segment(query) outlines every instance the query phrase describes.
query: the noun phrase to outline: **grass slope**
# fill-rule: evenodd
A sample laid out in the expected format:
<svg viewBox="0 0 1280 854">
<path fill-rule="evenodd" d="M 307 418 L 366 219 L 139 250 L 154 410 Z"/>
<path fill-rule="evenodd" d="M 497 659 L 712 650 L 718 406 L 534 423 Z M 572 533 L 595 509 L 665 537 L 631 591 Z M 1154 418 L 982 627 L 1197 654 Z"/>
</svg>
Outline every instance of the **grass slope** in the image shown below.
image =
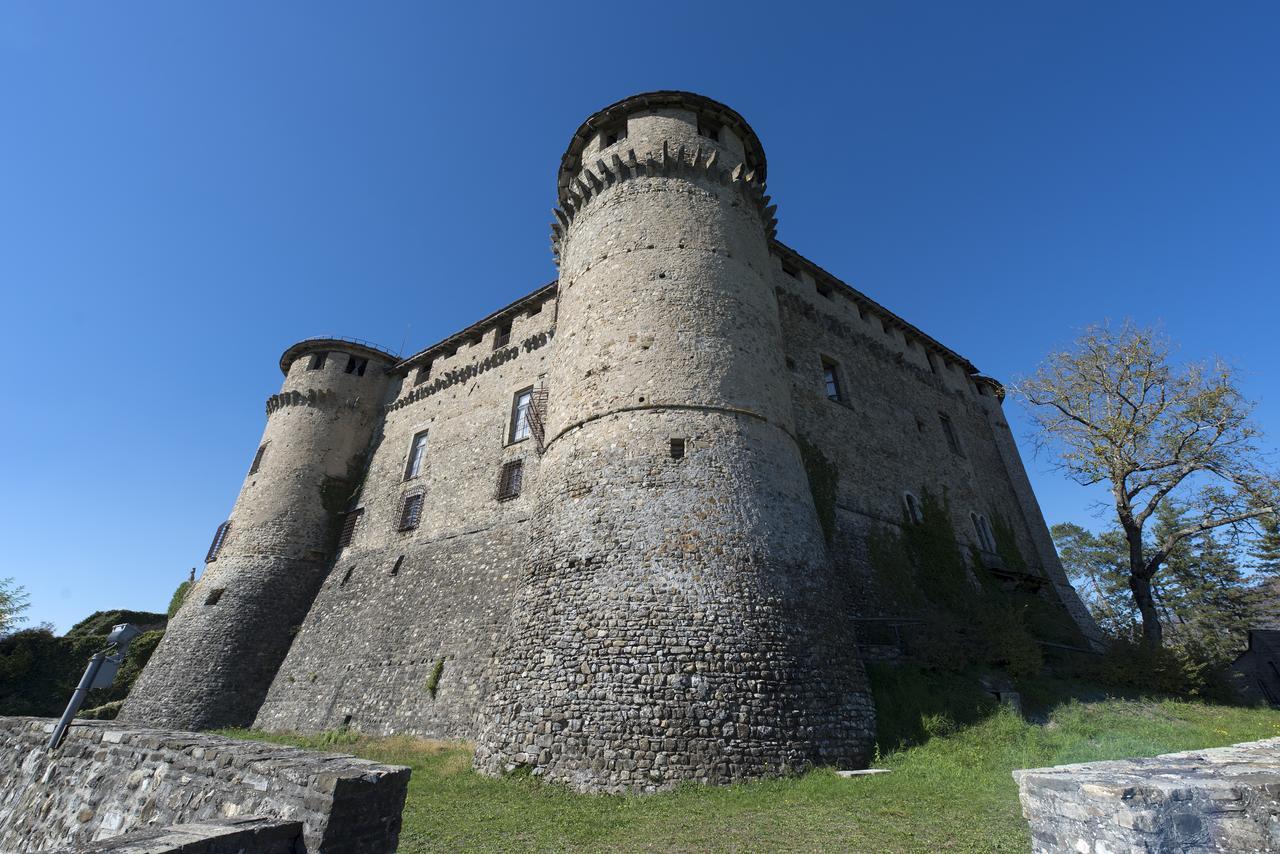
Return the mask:
<svg viewBox="0 0 1280 854">
<path fill-rule="evenodd" d="M 1164 753 L 1280 736 L 1280 712 L 1171 701 L 1109 700 L 1086 704 L 1073 701 L 1055 709 L 1043 725 L 1029 723 L 1003 709 L 971 725 L 889 754 L 875 764 L 894 773 L 845 781 L 826 769 L 795 778 L 724 787 L 689 787 L 645 797 L 580 795 L 521 775 L 495 780 L 472 773 L 468 745 L 398 738 L 367 738 L 346 732 L 304 737 L 229 730 L 225 734 L 353 753 L 374 760 L 412 767 L 400 852 L 453 850 L 644 851 L 1027 851 L 1030 842 L 1010 773 L 1011 769 Z"/>
</svg>

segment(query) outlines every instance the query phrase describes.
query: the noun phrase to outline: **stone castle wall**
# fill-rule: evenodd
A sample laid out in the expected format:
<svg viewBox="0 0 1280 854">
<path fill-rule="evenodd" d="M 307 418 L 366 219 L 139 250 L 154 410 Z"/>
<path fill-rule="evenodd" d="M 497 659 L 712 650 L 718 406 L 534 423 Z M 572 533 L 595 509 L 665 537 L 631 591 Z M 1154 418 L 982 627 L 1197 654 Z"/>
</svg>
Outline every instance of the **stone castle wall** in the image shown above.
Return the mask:
<svg viewBox="0 0 1280 854">
<path fill-rule="evenodd" d="M 382 854 L 395 850 L 410 771 L 405 767 L 384 765 L 345 755 L 316 753 L 294 748 L 202 734 L 121 725 L 106 721 L 77 721 L 56 753 L 46 750 L 53 724 L 52 719 L 0 717 L 0 852 L 35 852 L 71 848 L 85 851 L 93 843 L 149 829 L 172 827 L 173 832 L 221 819 L 250 816 L 301 822 L 306 851 L 334 854 Z M 189 834 L 217 838 L 216 827 Z M 159 851 L 157 841 L 144 850 Z M 254 841 L 266 844 L 269 834 Z"/>
</svg>

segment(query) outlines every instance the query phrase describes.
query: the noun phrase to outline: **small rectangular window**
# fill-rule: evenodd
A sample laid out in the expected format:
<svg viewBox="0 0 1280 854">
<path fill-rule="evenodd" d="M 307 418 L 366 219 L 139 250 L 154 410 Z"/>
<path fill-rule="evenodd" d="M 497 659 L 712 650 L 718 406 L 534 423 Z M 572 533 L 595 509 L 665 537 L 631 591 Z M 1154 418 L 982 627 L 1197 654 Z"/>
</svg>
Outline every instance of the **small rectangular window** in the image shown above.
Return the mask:
<svg viewBox="0 0 1280 854">
<path fill-rule="evenodd" d="M 530 410 L 533 399 L 533 389 L 530 387 L 517 392 L 514 394 L 508 442 L 513 443 L 529 438 L 531 434 L 530 421 Z"/>
<path fill-rule="evenodd" d="M 835 362 L 824 357 L 822 360 L 823 378 L 826 396 L 830 400 L 839 402 L 843 400 L 842 391 L 840 385 L 837 366 Z"/>
<path fill-rule="evenodd" d="M 721 128 L 720 124 L 706 117 L 700 117 L 698 121 L 698 134 L 709 139 L 719 142 L 721 139 Z"/>
<path fill-rule="evenodd" d="M 390 576 L 396 576 L 400 571 L 404 562 L 405 556 L 400 554 L 395 562 L 390 572 Z"/>
<path fill-rule="evenodd" d="M 494 346 L 495 350 L 505 347 L 510 343 L 512 328 L 512 323 L 509 321 L 500 325 L 495 333 Z"/>
<path fill-rule="evenodd" d="M 404 480 L 409 480 L 418 477 L 422 472 L 427 447 L 428 431 L 421 431 L 413 437 L 404 475 Z"/>
<path fill-rule="evenodd" d="M 345 587 L 350 580 L 356 567 L 353 565 L 347 569 L 339 583 L 339 587 Z"/>
<path fill-rule="evenodd" d="M 354 356 L 349 356 L 347 365 L 345 369 L 345 373 L 363 376 L 365 373 L 367 365 L 367 358 L 361 358 Z"/>
<path fill-rule="evenodd" d="M 497 500 L 502 501 L 512 499 L 520 495 L 522 486 L 523 460 L 514 460 L 503 464 L 500 470 L 496 494 Z"/>
<path fill-rule="evenodd" d="M 795 267 L 795 266 L 784 261 L 782 264 L 782 271 L 787 275 L 798 280 L 800 279 L 800 274 L 799 269 Z"/>
<path fill-rule="evenodd" d="M 312 354 L 308 366 L 307 370 L 319 370 L 324 368 L 327 358 L 327 352 L 318 352 Z"/>
<path fill-rule="evenodd" d="M 686 449 L 685 438 L 670 438 L 670 455 L 672 460 L 679 460 L 684 458 Z"/>
<path fill-rule="evenodd" d="M 430 378 L 433 361 L 428 361 L 417 369 L 414 379 L 413 385 L 416 387 L 424 383 Z"/>
<path fill-rule="evenodd" d="M 401 511 L 399 526 L 399 530 L 404 531 L 414 529 L 418 527 L 425 496 L 421 493 L 405 496 Z"/>
<path fill-rule="evenodd" d="M 963 456 L 963 452 L 952 422 L 948 415 L 940 413 L 939 417 L 942 428 L 949 447 L 957 455 Z"/>
<path fill-rule="evenodd" d="M 626 139 L 627 137 L 627 125 L 625 120 L 605 127 L 601 132 L 601 138 L 602 148 L 611 146 Z"/>
<path fill-rule="evenodd" d="M 914 523 L 920 523 L 924 521 L 923 511 L 917 498 L 912 493 L 904 493 L 904 503 L 906 508 L 908 520 Z"/>
<path fill-rule="evenodd" d="M 339 536 L 337 546 L 339 549 L 344 548 L 350 544 L 353 538 L 360 519 L 364 512 L 362 508 L 351 511 L 345 514 Z"/>
<path fill-rule="evenodd" d="M 218 526 L 211 544 L 207 552 L 205 562 L 208 563 L 216 560 L 229 532 L 231 525 L 231 521 L 225 521 Z"/>
<path fill-rule="evenodd" d="M 815 282 L 816 289 L 819 294 L 829 300 L 834 300 L 834 291 L 829 285 L 819 282 Z"/>
<path fill-rule="evenodd" d="M 542 303 L 537 303 L 529 308 L 527 312 L 527 316 L 531 317 L 539 314 L 542 310 Z"/>
<path fill-rule="evenodd" d="M 263 443 L 257 450 L 248 473 L 251 475 L 258 472 L 268 443 Z"/>
<path fill-rule="evenodd" d="M 207 606 L 212 606 L 217 604 L 220 600 L 225 592 L 225 588 L 215 588 L 210 591 L 205 600 L 204 604 Z"/>
</svg>

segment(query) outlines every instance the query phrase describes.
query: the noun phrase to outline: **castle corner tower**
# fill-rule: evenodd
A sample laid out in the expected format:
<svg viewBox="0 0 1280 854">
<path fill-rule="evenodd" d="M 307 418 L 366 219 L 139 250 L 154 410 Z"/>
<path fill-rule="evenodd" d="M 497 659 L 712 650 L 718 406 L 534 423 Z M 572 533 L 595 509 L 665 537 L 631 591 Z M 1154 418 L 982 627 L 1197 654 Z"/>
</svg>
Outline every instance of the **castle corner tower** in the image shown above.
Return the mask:
<svg viewBox="0 0 1280 854">
<path fill-rule="evenodd" d="M 159 726 L 192 730 L 250 725 L 329 568 L 347 503 L 361 483 L 389 383 L 388 369 L 398 360 L 390 354 L 367 345 L 339 339 L 308 339 L 289 348 L 279 362 L 285 378 L 281 392 L 267 399 L 267 425 L 229 519 L 218 528 L 202 577 L 192 588 L 127 699 L 120 718 Z"/>
<path fill-rule="evenodd" d="M 475 767 L 492 774 L 522 766 L 583 791 L 647 791 L 689 781 L 724 782 L 803 770 L 816 764 L 864 765 L 874 732 L 874 711 L 847 614 L 847 593 L 832 567 L 798 446 L 770 255 L 774 208 L 764 193 L 766 162 L 761 144 L 747 123 L 731 108 L 690 92 L 654 92 L 625 99 L 595 114 L 579 128 L 561 162 L 553 243 L 560 267 L 555 358 L 548 373 L 544 452 L 536 486 L 526 575 L 513 600 L 512 623 L 495 659 L 492 690 L 481 712 Z"/>
</svg>

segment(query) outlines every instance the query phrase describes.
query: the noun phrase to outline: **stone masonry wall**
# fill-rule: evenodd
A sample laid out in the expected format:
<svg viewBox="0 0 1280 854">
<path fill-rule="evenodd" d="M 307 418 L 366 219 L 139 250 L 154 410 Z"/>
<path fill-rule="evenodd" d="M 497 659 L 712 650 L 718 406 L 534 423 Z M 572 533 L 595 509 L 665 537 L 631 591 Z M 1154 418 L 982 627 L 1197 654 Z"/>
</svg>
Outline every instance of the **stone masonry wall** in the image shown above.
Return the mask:
<svg viewBox="0 0 1280 854">
<path fill-rule="evenodd" d="M 1280 738 L 1215 749 L 1168 754 L 1151 758 L 1088 763 L 1012 772 L 1019 785 L 1023 814 L 1031 827 L 1033 851 L 1042 854 L 1070 851 L 1086 854 L 1141 854 L 1145 852 L 1280 852 Z"/>
<path fill-rule="evenodd" d="M 421 383 L 415 370 L 404 378 L 387 412 L 356 505 L 364 511 L 350 544 L 338 555 L 258 715 L 256 725 L 267 729 L 311 731 L 347 727 L 372 734 L 407 733 L 437 737 L 473 737 L 477 707 L 488 690 L 488 670 L 498 636 L 510 617 L 512 588 L 524 571 L 531 489 L 540 475 L 536 439 L 510 441 L 514 394 L 531 386 L 544 386 L 554 335 L 555 299 L 527 305 L 511 320 L 510 343 L 497 347 L 496 328 L 486 330 L 449 357 L 437 357 Z M 500 502 L 495 495 L 500 466 L 515 459 L 523 462 L 523 490 L 518 497 Z M 425 496 L 418 527 L 400 531 L 401 510 L 406 496 Z M 427 453 L 420 474 L 406 478 L 413 437 L 427 430 Z M 430 690 L 437 665 L 443 669 Z"/>
<path fill-rule="evenodd" d="M 0 852 L 37 852 L 69 847 L 83 850 L 89 843 L 117 837 L 130 831 L 240 816 L 257 816 L 300 821 L 307 852 L 381 854 L 395 850 L 409 775 L 408 768 L 378 764 L 346 755 L 320 753 L 205 734 L 124 726 L 104 721 L 77 721 L 56 753 L 46 749 L 53 721 L 39 718 L 0 718 Z"/>
</svg>

